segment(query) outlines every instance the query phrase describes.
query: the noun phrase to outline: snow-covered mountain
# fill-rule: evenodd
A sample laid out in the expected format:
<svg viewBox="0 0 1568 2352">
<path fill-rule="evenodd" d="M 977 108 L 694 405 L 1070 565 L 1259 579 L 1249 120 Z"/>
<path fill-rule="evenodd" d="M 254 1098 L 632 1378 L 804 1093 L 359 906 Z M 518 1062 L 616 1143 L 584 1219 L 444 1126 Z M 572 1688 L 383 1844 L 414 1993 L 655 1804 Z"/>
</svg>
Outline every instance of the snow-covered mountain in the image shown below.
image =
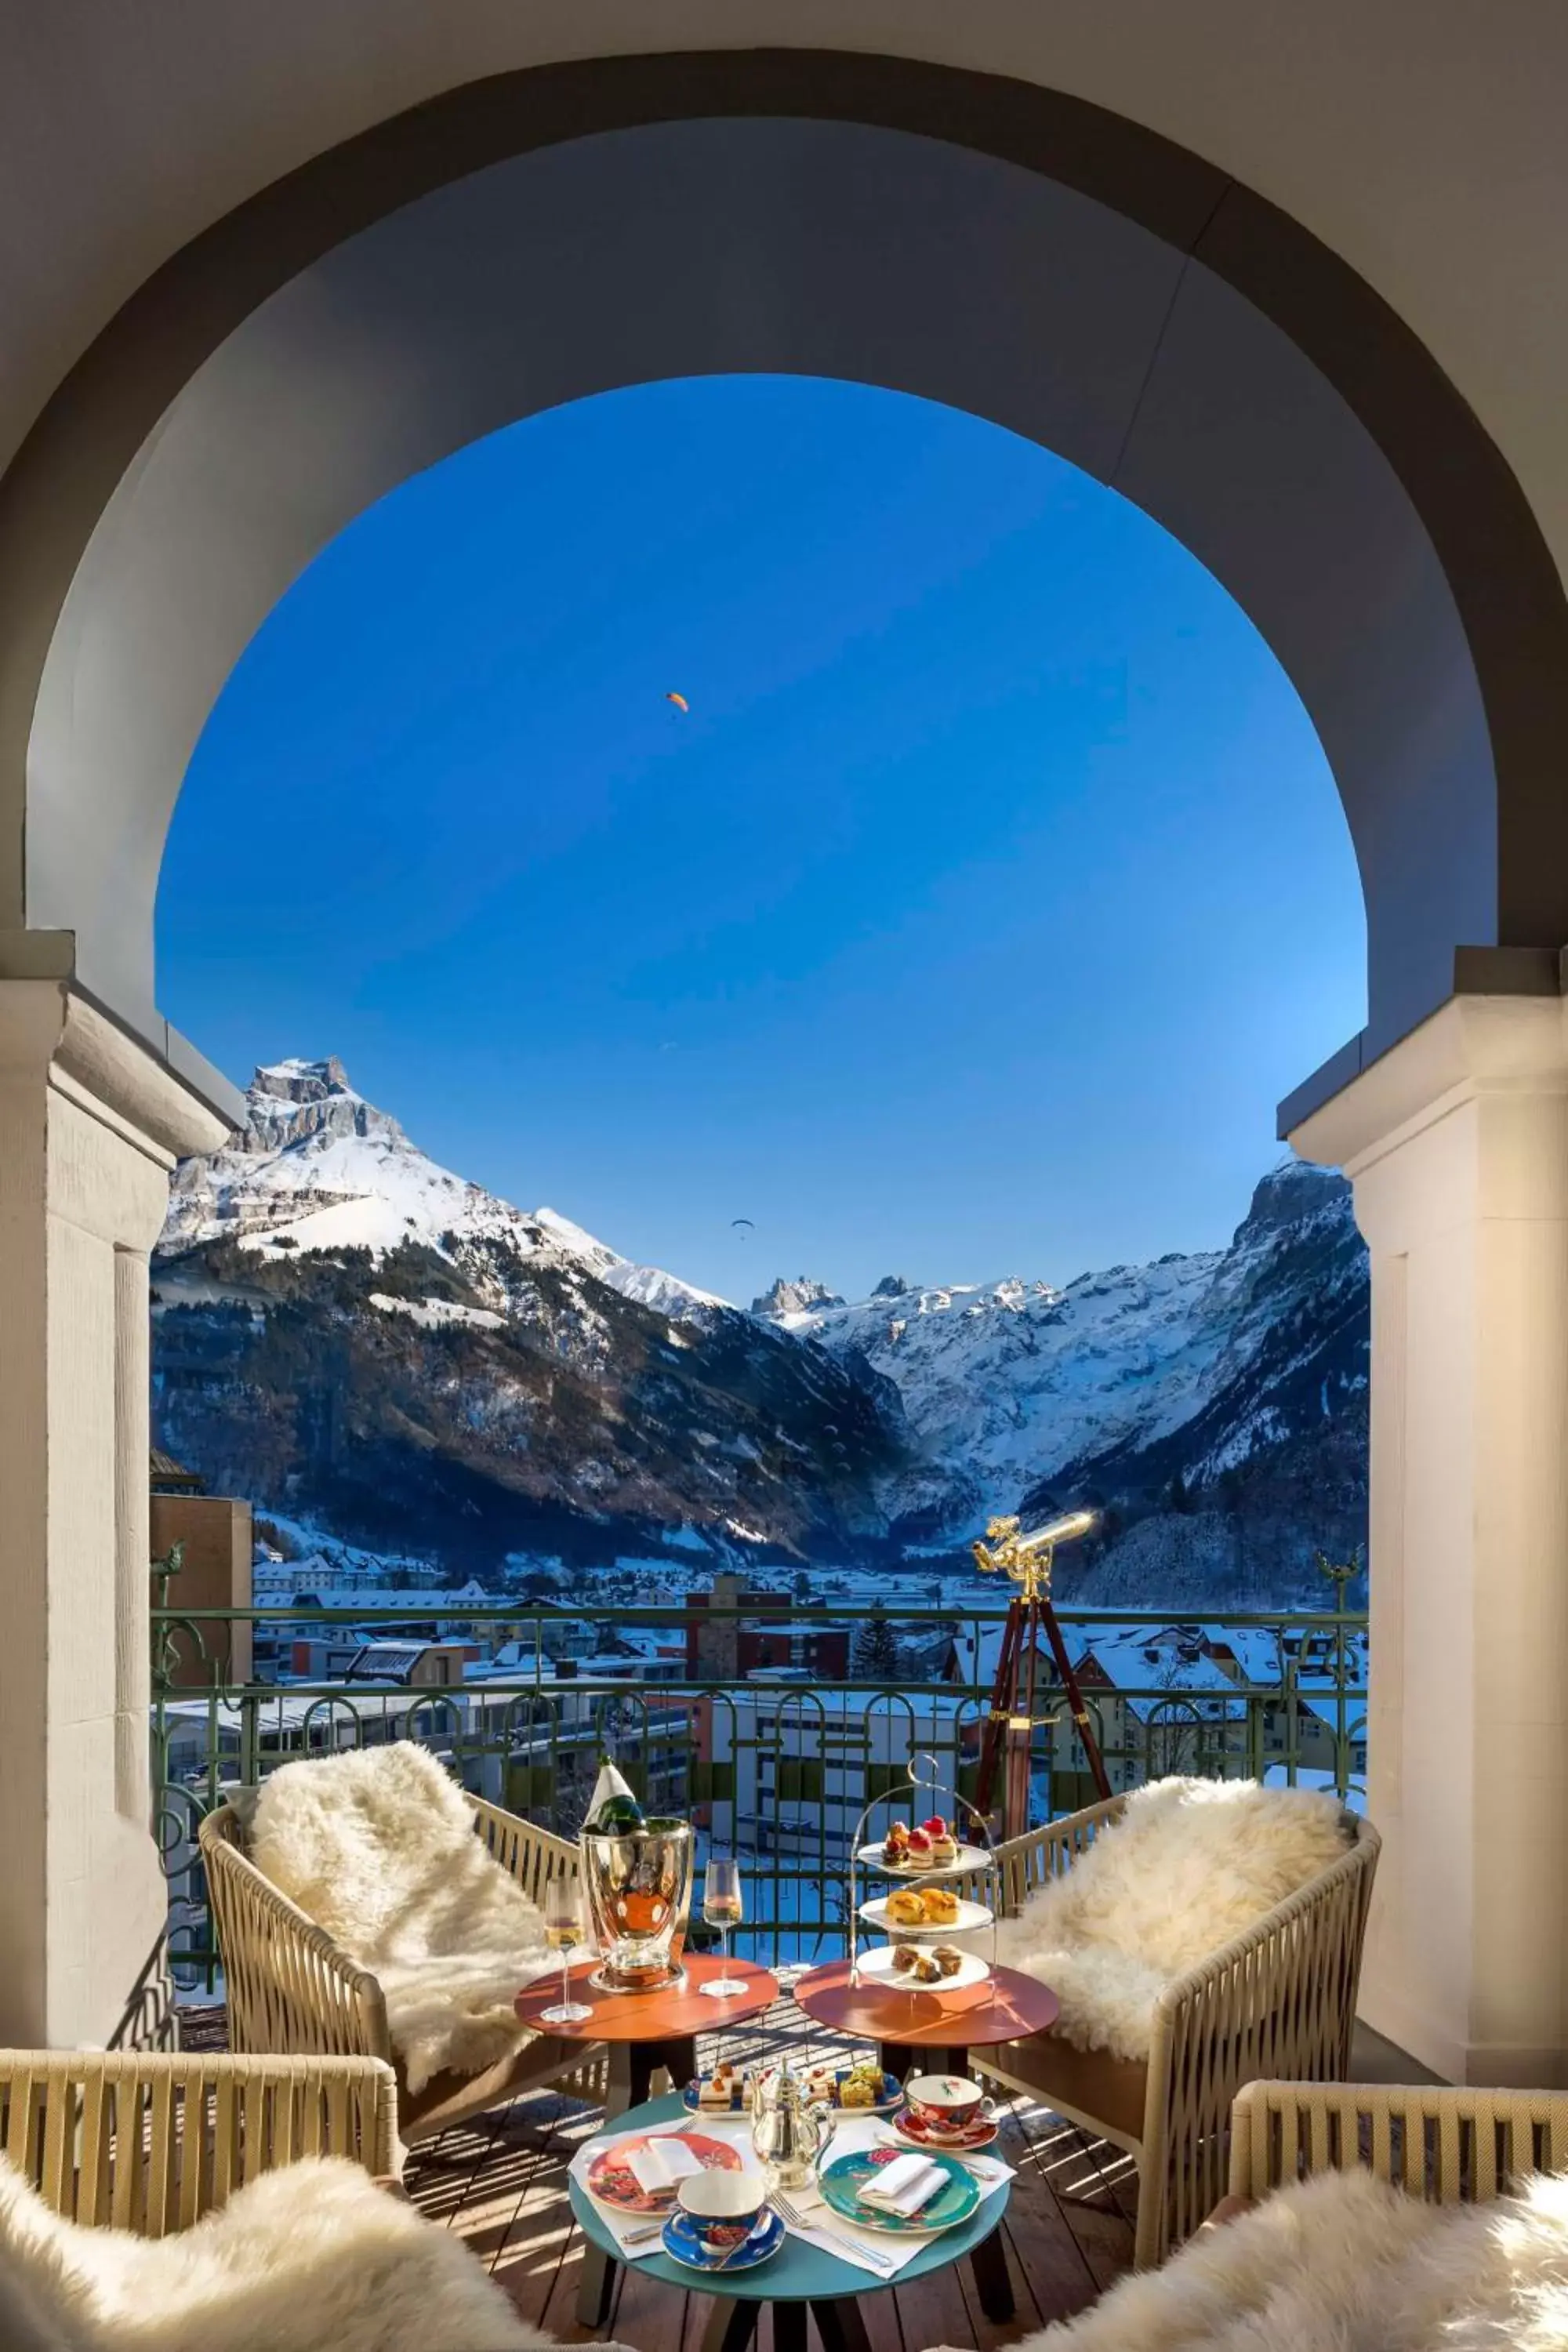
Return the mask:
<svg viewBox="0 0 1568 2352">
<path fill-rule="evenodd" d="M 153 1270 L 154 1397 L 160 1442 L 216 1486 L 375 1549 L 422 1551 L 449 1570 L 491 1570 L 499 1557 L 542 1549 L 584 1561 L 679 1549 L 845 1557 L 885 1534 L 880 1486 L 902 1454 L 897 1394 L 865 1369 L 777 1329 L 659 1269 L 633 1264 L 553 1211 L 521 1212 L 437 1165 L 328 1061 L 288 1061 L 257 1070 L 243 1130 L 221 1151 L 180 1164 Z"/>
<path fill-rule="evenodd" d="M 802 1278 L 770 1311 L 782 1327 L 868 1365 L 897 1385 L 912 1444 L 889 1497 L 892 1519 L 907 1535 L 940 1536 L 994 1512 L 1084 1495 L 1148 1508 L 1171 1493 L 1188 1499 L 1221 1485 L 1234 1497 L 1281 1448 L 1308 1440 L 1307 1462 L 1363 1454 L 1367 1289 L 1364 1255 L 1342 1178 L 1289 1160 L 1263 1180 L 1229 1246 L 1085 1275 L 1063 1286 L 1013 1278 L 981 1286 L 924 1286 L 893 1275 L 853 1306 L 811 1298 L 823 1286 Z M 1342 1497 L 1323 1517 L 1320 1540 L 1344 1535 Z"/>
<path fill-rule="evenodd" d="M 363 1249 L 378 1259 L 413 1241 L 468 1264 L 483 1281 L 488 1244 L 523 1262 L 539 1257 L 584 1268 L 606 1286 L 662 1313 L 689 1318 L 727 1303 L 663 1271 L 630 1262 L 547 1206 L 526 1213 L 437 1165 L 410 1142 L 397 1120 L 356 1092 L 338 1058 L 292 1059 L 258 1068 L 247 1094 L 247 1122 L 226 1149 L 181 1162 L 175 1172 L 161 1250 L 167 1255 L 227 1240 L 265 1259 L 299 1252 Z M 504 1284 L 491 1303 L 504 1307 Z"/>
<path fill-rule="evenodd" d="M 890 1275 L 852 1305 L 810 1277 L 781 1278 L 746 1313 L 660 1269 L 635 1265 L 552 1210 L 520 1211 L 433 1162 L 330 1061 L 287 1061 L 257 1071 L 244 1129 L 222 1152 L 181 1163 L 155 1266 L 154 1368 L 161 1442 L 216 1482 L 373 1546 L 424 1550 L 463 1574 L 542 1544 L 584 1560 L 694 1541 L 837 1561 L 954 1553 L 993 1512 L 1091 1499 L 1106 1509 L 1106 1540 L 1074 1553 L 1064 1584 L 1087 1562 L 1105 1601 L 1292 1598 L 1320 1544 L 1342 1555 L 1365 1526 L 1365 1261 L 1341 1178 L 1288 1162 L 1264 1179 L 1229 1246 L 1078 1277 L 940 1287 Z"/>
</svg>

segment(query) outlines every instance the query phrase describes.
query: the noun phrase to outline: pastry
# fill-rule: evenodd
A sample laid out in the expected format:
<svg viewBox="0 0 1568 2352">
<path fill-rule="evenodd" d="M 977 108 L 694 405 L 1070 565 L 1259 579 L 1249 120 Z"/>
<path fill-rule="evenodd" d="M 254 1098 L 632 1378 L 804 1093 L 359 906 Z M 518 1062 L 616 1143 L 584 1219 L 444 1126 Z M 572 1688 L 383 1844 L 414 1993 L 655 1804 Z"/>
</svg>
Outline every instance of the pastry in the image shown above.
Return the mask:
<svg viewBox="0 0 1568 2352">
<path fill-rule="evenodd" d="M 932 1858 L 931 1839 L 924 1828 L 914 1828 L 907 1833 L 905 1844 L 905 1860 L 910 1865 L 925 1867 L 930 1865 Z"/>
<path fill-rule="evenodd" d="M 960 1915 L 960 1903 L 957 1895 L 952 1889 L 940 1885 L 925 1888 L 921 1897 L 925 1925 L 935 1927 L 952 1927 L 957 1924 Z"/>
<path fill-rule="evenodd" d="M 915 1948 L 913 1954 L 912 1963 L 908 1972 L 916 1983 L 929 1985 L 942 1981 L 944 1972 L 934 1956 Z"/>
<path fill-rule="evenodd" d="M 751 2080 L 749 2071 L 721 2062 L 711 2075 L 700 2078 L 698 2088 L 698 2105 L 700 2109 L 710 2112 L 744 2112 L 749 2105 Z"/>
<path fill-rule="evenodd" d="M 964 1954 L 953 1946 L 940 1945 L 934 1947 L 930 1956 L 936 1965 L 942 1979 L 952 1978 L 959 1973 L 963 1966 Z"/>
<path fill-rule="evenodd" d="M 930 1855 L 932 1865 L 949 1868 L 957 1859 L 957 1843 L 944 1817 L 934 1816 L 921 1825 L 921 1832 L 911 1834 L 922 1834 L 929 1843 Z"/>
<path fill-rule="evenodd" d="M 890 1823 L 882 1849 L 882 1861 L 889 1867 L 903 1867 L 908 1858 L 910 1833 L 905 1824 L 900 1820 L 895 1820 Z"/>
<path fill-rule="evenodd" d="M 920 1957 L 918 1948 L 909 1944 L 900 1944 L 893 1947 L 890 1965 L 894 1973 L 908 1974 L 913 1970 Z"/>
<path fill-rule="evenodd" d="M 925 1898 L 920 1890 L 913 1888 L 896 1889 L 888 1896 L 885 1906 L 887 1917 L 890 1924 L 905 1927 L 918 1927 L 926 1924 L 928 1916 Z"/>
</svg>

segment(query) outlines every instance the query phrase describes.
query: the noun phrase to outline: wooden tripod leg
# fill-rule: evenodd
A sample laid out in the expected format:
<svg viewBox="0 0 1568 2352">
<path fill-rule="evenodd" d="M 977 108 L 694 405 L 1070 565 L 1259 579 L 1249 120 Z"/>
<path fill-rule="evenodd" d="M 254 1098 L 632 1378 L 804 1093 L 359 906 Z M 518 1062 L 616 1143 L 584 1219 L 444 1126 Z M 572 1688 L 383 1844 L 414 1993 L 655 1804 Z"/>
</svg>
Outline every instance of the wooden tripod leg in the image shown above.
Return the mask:
<svg viewBox="0 0 1568 2352">
<path fill-rule="evenodd" d="M 989 1819 L 1006 1722 L 1013 1710 L 1018 1643 L 1022 1622 L 1022 1605 L 1016 1595 L 1009 1602 L 991 1703 L 991 1712 L 984 1734 L 975 1797 L 976 1810 L 982 1817 Z"/>
<path fill-rule="evenodd" d="M 1109 1799 L 1112 1793 L 1106 1769 L 1076 1676 L 1072 1669 L 1052 1603 L 1047 1597 L 1040 1602 L 1041 1613 L 1058 1672 L 1100 1799 Z"/>
</svg>

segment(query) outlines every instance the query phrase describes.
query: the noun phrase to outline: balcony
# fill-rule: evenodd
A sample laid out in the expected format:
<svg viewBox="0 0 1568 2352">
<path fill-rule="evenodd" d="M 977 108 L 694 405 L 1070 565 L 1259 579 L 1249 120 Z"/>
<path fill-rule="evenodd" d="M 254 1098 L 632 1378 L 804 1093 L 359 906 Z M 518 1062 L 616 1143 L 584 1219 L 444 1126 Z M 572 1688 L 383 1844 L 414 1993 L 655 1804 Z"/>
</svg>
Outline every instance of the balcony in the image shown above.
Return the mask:
<svg viewBox="0 0 1568 2352">
<path fill-rule="evenodd" d="M 229 1783 L 254 1784 L 290 1759 L 401 1738 L 428 1745 L 468 1789 L 563 1836 L 575 1837 L 602 1752 L 611 1752 L 650 1809 L 690 1817 L 708 1845 L 742 1856 L 750 1909 L 736 1948 L 768 1966 L 814 1963 L 843 1953 L 847 1926 L 847 1871 L 856 1823 L 868 1803 L 878 1828 L 915 1751 L 930 1756 L 944 1786 L 973 1796 L 1004 1610 L 900 1609 L 900 1680 L 881 1681 L 851 1667 L 866 1627 L 888 1622 L 870 1607 L 628 1608 L 616 1612 L 614 1632 L 563 1608 L 427 1607 L 399 1601 L 362 1609 L 154 1610 L 153 1747 L 176 1979 L 188 1999 L 211 1996 L 217 1967 L 195 1848 L 195 1828 Z M 1307 1783 L 1359 1801 L 1365 1765 L 1366 1617 L 1352 1613 L 1228 1615 L 1180 1623 L 1151 1612 L 1065 1612 L 1060 1622 L 1115 1792 L 1171 1772 Z M 1093 1801 L 1094 1786 L 1069 1721 L 1037 1722 L 1030 1759 L 1031 1817 L 1011 1832 Z M 230 1655 L 235 1625 L 245 1626 L 269 1680 L 230 1683 L 209 1660 Z M 1062 1715 L 1062 1693 L 1045 1689 L 1040 1717 Z"/>
<path fill-rule="evenodd" d="M 560 1609 L 439 1611 L 397 1601 L 374 1609 L 155 1612 L 153 1734 L 174 1958 L 187 2047 L 224 2046 L 223 1985 L 194 1833 L 227 1783 L 257 1781 L 291 1758 L 406 1737 L 430 1746 L 467 1786 L 565 1836 L 575 1833 L 602 1748 L 608 1746 L 651 1806 L 690 1815 L 700 1843 L 741 1853 L 749 1910 L 737 1949 L 780 1970 L 786 1997 L 763 2018 L 705 2039 L 700 2055 L 751 2062 L 789 2047 L 820 2059 L 836 2039 L 805 2019 L 787 1995 L 794 1973 L 846 1949 L 847 1857 L 863 1807 L 880 1822 L 913 1748 L 927 1752 L 948 1786 L 972 1791 L 991 1693 L 986 1675 L 1004 1612 L 902 1611 L 897 1623 L 905 1678 L 880 1683 L 849 1665 L 872 1610 L 645 1609 L 617 1612 L 613 1636 Z M 1350 1614 L 1238 1617 L 1177 1625 L 1154 1614 L 1070 1612 L 1063 1625 L 1117 1790 L 1169 1770 L 1313 1781 L 1358 1802 L 1364 1759 L 1365 1620 Z M 933 2341 L 1000 2346 L 1083 2306 L 1131 2263 L 1136 2173 L 1125 2153 L 1015 2093 L 1006 2097 L 998 2149 L 1017 2170 L 1002 2236 L 1016 2311 L 1005 2324 L 987 2319 L 962 2263 L 865 2303 L 872 2352 L 912 2352 Z M 586 2251 L 566 2200 L 566 2165 L 603 2120 L 599 2108 L 550 2092 L 521 2098 L 418 2146 L 406 2184 L 422 2212 L 460 2233 L 530 2320 L 572 2340 Z M 623 2342 L 701 2345 L 710 2301 L 663 2286 L 633 2267 L 622 2273 L 605 2330 Z M 1093 1793 L 1070 1726 L 1047 1719 L 1035 1732 L 1028 1787 L 1036 1819 L 1071 1809 Z M 226 1683 L 205 1660 L 230 1656 L 238 1617 L 272 1680 Z M 831 1676 L 828 1635 L 847 1671 Z"/>
</svg>

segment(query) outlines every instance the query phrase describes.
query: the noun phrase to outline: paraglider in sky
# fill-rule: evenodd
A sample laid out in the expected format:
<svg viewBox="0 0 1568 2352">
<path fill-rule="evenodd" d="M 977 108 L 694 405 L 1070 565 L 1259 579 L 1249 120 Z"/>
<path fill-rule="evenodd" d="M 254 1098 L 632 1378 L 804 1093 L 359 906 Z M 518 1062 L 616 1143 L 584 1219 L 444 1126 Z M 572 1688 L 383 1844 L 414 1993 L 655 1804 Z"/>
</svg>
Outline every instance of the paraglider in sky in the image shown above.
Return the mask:
<svg viewBox="0 0 1568 2352">
<path fill-rule="evenodd" d="M 670 691 L 666 694 L 667 701 L 678 708 L 682 713 L 689 713 L 689 707 L 687 698 L 679 692 Z"/>
<path fill-rule="evenodd" d="M 754 1231 L 753 1221 L 748 1218 L 741 1217 L 731 1221 L 732 1228 L 738 1230 L 743 1228 L 748 1231 Z"/>
</svg>

